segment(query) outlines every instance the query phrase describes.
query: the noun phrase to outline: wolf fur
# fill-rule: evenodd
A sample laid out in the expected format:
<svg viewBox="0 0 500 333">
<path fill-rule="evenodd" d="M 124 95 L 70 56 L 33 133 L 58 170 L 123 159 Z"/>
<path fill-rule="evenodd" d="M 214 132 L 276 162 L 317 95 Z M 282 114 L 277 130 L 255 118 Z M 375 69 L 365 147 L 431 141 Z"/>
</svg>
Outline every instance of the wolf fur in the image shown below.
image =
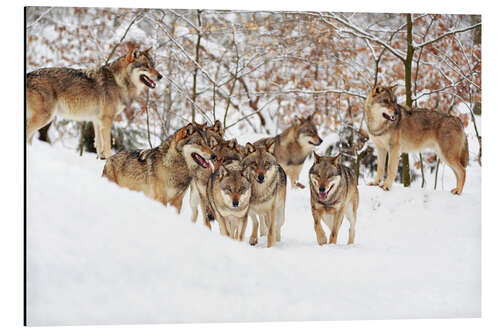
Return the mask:
<svg viewBox="0 0 500 333">
<path fill-rule="evenodd" d="M 119 58 L 113 62 L 95 69 L 45 68 L 36 70 L 27 74 L 26 84 L 27 119 L 26 130 L 27 140 L 30 144 L 36 131 L 50 122 L 57 115 L 68 120 L 77 120 L 92 121 L 94 126 L 96 148 L 99 157 L 104 158 L 111 156 L 111 130 L 113 118 L 118 114 L 147 87 L 154 89 L 162 76 L 154 67 L 154 62 L 149 54 L 149 50 L 142 52 L 138 50 L 133 50 L 125 56 Z"/>
<path fill-rule="evenodd" d="M 250 200 L 249 213 L 253 223 L 252 233 L 249 241 L 250 245 L 255 245 L 258 241 L 258 237 L 257 233 L 260 219 L 260 229 L 262 235 L 267 234 L 267 246 L 272 247 L 276 241 L 281 241 L 281 229 L 284 224 L 286 192 L 286 184 L 287 178 L 285 172 L 278 163 L 273 153 L 275 142 L 271 142 L 268 146 L 255 146 L 250 143 L 246 144 L 246 156 L 242 162 L 243 167 L 248 169 L 250 173 L 252 192 Z"/>
<path fill-rule="evenodd" d="M 384 190 L 390 190 L 396 175 L 400 154 L 420 151 L 426 148 L 432 149 L 453 171 L 456 177 L 456 187 L 450 191 L 458 195 L 462 193 L 466 177 L 466 169 L 469 158 L 467 138 L 461 121 L 456 117 L 443 113 L 422 109 L 408 109 L 398 104 L 394 91 L 394 87 L 375 86 L 368 94 L 365 104 L 365 114 L 369 137 L 376 146 L 378 162 L 376 179 L 369 185 L 380 185 Z M 380 183 L 384 174 L 387 153 L 389 156 L 387 177 L 381 186 Z"/>
<path fill-rule="evenodd" d="M 248 212 L 251 195 L 251 184 L 247 170 L 242 167 L 240 163 L 235 162 L 227 167 L 222 165 L 210 176 L 207 189 L 207 193 L 210 206 L 220 227 L 221 234 L 242 241 L 244 238 L 248 216 Z"/>
<path fill-rule="evenodd" d="M 165 205 L 169 204 L 175 207 L 180 212 L 184 195 L 194 175 L 201 169 L 209 169 L 211 165 L 212 151 L 208 146 L 203 132 L 199 130 L 192 124 L 187 124 L 159 146 L 152 149 L 116 153 L 107 160 L 104 167 L 102 176 L 123 187 L 142 192 Z"/>
<path fill-rule="evenodd" d="M 353 244 L 355 236 L 355 228 L 357 217 L 357 210 L 359 202 L 359 195 L 355 173 L 350 169 L 341 164 L 341 154 L 334 157 L 321 157 L 314 152 L 315 161 L 309 172 L 311 204 L 314 226 L 318 244 L 323 246 L 326 242 L 326 236 L 320 224 L 321 220 L 329 227 L 330 231 L 329 243 L 336 244 L 339 230 L 345 214 L 350 223 L 348 244 Z"/>
<path fill-rule="evenodd" d="M 317 132 L 317 129 L 313 121 L 313 114 L 305 118 L 296 119 L 293 125 L 277 136 L 270 138 L 266 138 L 259 140 L 254 143 L 255 147 L 261 145 L 266 146 L 275 141 L 274 154 L 279 164 L 284 170 L 286 174 L 290 179 L 293 188 L 304 188 L 305 186 L 297 182 L 305 160 L 311 153 L 314 147 L 320 145 L 322 141 Z"/>
<path fill-rule="evenodd" d="M 196 222 L 198 215 L 198 206 L 200 206 L 204 223 L 211 230 L 210 220 L 214 220 L 214 215 L 208 203 L 207 190 L 208 181 L 212 171 L 208 169 L 199 169 L 194 175 L 190 187 L 190 204 L 192 211 L 192 223 Z M 212 161 L 214 164 L 214 168 L 218 168 L 227 159 L 233 159 L 240 161 L 242 157 L 242 152 L 237 151 L 238 144 L 235 139 L 227 141 L 223 139 L 222 134 L 220 121 L 217 120 L 213 126 L 200 128 L 200 130 L 204 130 L 210 147 L 214 153 L 215 157 Z"/>
</svg>

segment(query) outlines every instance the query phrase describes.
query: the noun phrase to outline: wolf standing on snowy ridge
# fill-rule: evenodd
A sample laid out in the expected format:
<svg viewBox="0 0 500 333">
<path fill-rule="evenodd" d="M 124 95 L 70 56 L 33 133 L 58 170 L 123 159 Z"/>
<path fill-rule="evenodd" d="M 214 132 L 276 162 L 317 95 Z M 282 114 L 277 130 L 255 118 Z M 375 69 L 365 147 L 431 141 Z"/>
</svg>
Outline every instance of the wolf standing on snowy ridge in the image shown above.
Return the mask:
<svg viewBox="0 0 500 333">
<path fill-rule="evenodd" d="M 34 133 L 52 120 L 56 114 L 64 119 L 93 121 L 95 136 L 95 144 L 98 156 L 104 159 L 111 156 L 111 130 L 113 118 L 118 114 L 147 87 L 153 89 L 157 86 L 155 82 L 163 77 L 156 69 L 148 50 L 142 52 L 134 49 L 126 55 L 119 58 L 110 64 L 94 69 L 89 70 L 65 68 L 44 68 L 28 73 L 26 79 L 27 125 L 26 131 L 27 141 L 31 143 Z"/>
<path fill-rule="evenodd" d="M 439 157 L 447 163 L 453 171 L 456 177 L 456 187 L 450 192 L 458 195 L 462 193 L 466 175 L 466 168 L 469 158 L 467 138 L 462 124 L 459 118 L 443 113 L 422 109 L 408 109 L 398 104 L 394 91 L 397 86 L 389 87 L 376 86 L 369 92 L 365 102 L 365 114 L 369 137 L 375 144 L 377 152 L 377 174 L 375 180 L 368 185 L 380 185 L 385 169 L 386 155 L 389 154 L 389 161 L 387 177 L 381 187 L 386 191 L 390 190 L 396 175 L 400 154 L 419 151 L 428 148 L 433 149 Z"/>
</svg>

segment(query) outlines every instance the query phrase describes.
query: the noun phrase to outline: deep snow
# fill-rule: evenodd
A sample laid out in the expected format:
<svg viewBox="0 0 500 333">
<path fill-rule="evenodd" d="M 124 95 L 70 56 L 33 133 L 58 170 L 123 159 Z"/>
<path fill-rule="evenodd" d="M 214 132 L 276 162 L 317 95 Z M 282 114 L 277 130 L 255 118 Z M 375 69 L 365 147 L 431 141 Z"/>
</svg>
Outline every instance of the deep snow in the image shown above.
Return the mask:
<svg viewBox="0 0 500 333">
<path fill-rule="evenodd" d="M 249 226 L 244 244 L 219 236 L 217 225 L 211 233 L 199 222 L 192 225 L 187 195 L 180 215 L 139 193 L 120 188 L 100 177 L 104 163 L 91 155 L 78 156 L 75 152 L 59 146 L 54 147 L 35 140 L 27 152 L 27 325 L 111 324 L 189 322 L 313 320 L 471 317 L 480 317 L 480 169 L 475 162 L 469 168 L 464 193 L 459 197 L 449 194 L 454 178 L 449 167 L 445 173 L 444 190 L 419 189 L 416 184 L 408 190 L 396 183 L 390 192 L 360 184 L 360 200 L 355 246 L 346 246 L 348 222 L 343 223 L 339 245 L 318 246 L 313 228 L 308 190 L 288 190 L 285 224 L 282 231 L 282 242 L 272 249 L 265 248 L 265 240 L 261 238 L 257 247 L 248 246 Z M 307 184 L 308 160 L 300 180 Z"/>
</svg>

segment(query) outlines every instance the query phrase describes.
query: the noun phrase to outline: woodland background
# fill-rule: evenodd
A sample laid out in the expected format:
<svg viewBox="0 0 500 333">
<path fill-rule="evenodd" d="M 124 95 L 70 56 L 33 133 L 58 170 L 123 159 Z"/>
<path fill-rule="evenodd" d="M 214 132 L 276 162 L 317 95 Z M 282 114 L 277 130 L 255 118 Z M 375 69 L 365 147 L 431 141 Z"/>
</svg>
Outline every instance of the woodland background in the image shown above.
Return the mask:
<svg viewBox="0 0 500 333">
<path fill-rule="evenodd" d="M 211 123 L 220 118 L 226 129 L 226 138 L 249 132 L 264 136 L 275 135 L 290 125 L 294 118 L 316 113 L 315 120 L 321 134 L 331 143 L 323 154 L 343 152 L 345 162 L 355 167 L 361 176 L 370 179 L 376 167 L 376 156 L 372 145 L 368 143 L 363 117 L 364 96 L 374 84 L 397 85 L 401 104 L 422 107 L 459 116 L 465 126 L 473 125 L 475 136 L 467 139 L 477 141 L 479 152 L 471 155 L 471 163 L 481 163 L 481 136 L 475 118 L 481 115 L 481 17 L 476 15 L 345 13 L 323 12 L 293 12 L 198 10 L 29 7 L 26 11 L 26 72 L 42 67 L 64 66 L 78 68 L 101 66 L 134 48 L 151 48 L 156 67 L 165 76 L 156 89 L 147 91 L 138 99 L 129 105 L 113 124 L 113 147 L 117 150 L 153 147 L 191 120 Z M 79 152 L 94 151 L 92 124 L 57 119 L 40 131 L 40 139 L 64 145 Z M 412 182 L 436 182 L 439 162 L 434 153 L 426 152 L 402 158 L 399 179 L 408 185 Z M 434 171 L 436 179 L 423 179 Z"/>
</svg>

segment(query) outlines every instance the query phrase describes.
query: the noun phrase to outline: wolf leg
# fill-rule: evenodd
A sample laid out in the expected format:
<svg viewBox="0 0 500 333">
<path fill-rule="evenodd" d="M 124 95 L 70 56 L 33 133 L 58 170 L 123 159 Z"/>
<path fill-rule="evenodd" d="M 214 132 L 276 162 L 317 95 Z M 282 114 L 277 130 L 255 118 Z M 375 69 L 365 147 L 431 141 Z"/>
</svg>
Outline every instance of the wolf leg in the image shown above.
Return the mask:
<svg viewBox="0 0 500 333">
<path fill-rule="evenodd" d="M 355 208 L 353 203 L 349 203 L 346 208 L 345 213 L 346 216 L 350 224 L 348 244 L 354 244 L 356 219 L 357 219 Z"/>
<path fill-rule="evenodd" d="M 285 222 L 285 206 L 284 201 L 279 201 L 277 202 L 276 215 L 276 241 L 281 241 L 281 229 L 283 226 Z"/>
<path fill-rule="evenodd" d="M 302 165 L 291 165 L 290 167 L 289 165 L 285 171 L 286 175 L 290 178 L 290 181 L 292 188 L 297 189 L 299 188 L 302 189 L 306 187 L 298 181 L 302 167 Z"/>
<path fill-rule="evenodd" d="M 100 129 L 99 127 L 101 136 L 100 141 L 101 139 L 101 145 L 103 149 L 101 157 L 108 158 L 112 155 L 111 150 L 111 134 L 112 122 L 112 118 L 106 117 L 102 119 L 101 118 Z"/>
<path fill-rule="evenodd" d="M 462 193 L 464 184 L 465 183 L 466 173 L 466 169 L 456 160 L 452 163 L 446 161 L 447 163 L 453 171 L 456 177 L 456 181 L 457 185 L 456 188 L 452 189 L 451 192 L 452 194 L 459 195 Z"/>
<path fill-rule="evenodd" d="M 385 171 L 386 161 L 387 150 L 386 150 L 382 148 L 376 147 L 377 153 L 377 172 L 375 180 L 369 183 L 368 185 L 371 186 L 378 186 L 380 183 L 383 177 Z"/>
<path fill-rule="evenodd" d="M 344 215 L 344 208 L 343 208 L 336 211 L 333 217 L 334 218 L 333 225 L 330 236 L 329 241 L 330 244 L 336 244 L 337 242 L 338 235 L 342 222 Z"/>
<path fill-rule="evenodd" d="M 326 244 L 326 236 L 320 224 L 320 218 L 321 218 L 317 212 L 313 209 L 312 212 L 314 223 L 314 229 L 316 233 L 317 239 L 317 241 L 320 246 Z"/>
<path fill-rule="evenodd" d="M 269 229 L 267 239 L 267 247 L 269 248 L 275 245 L 276 239 L 276 206 L 277 205 L 273 204 L 271 211 L 266 213 L 266 220 L 268 221 Z"/>
<path fill-rule="evenodd" d="M 248 221 L 248 215 L 244 216 L 238 225 L 238 239 L 239 241 L 243 241 Z"/>
<path fill-rule="evenodd" d="M 200 200 L 198 192 L 195 185 L 191 181 L 190 188 L 190 206 L 192 211 L 191 222 L 196 223 L 198 215 L 198 206 L 200 202 Z"/>
<path fill-rule="evenodd" d="M 49 112 L 45 108 L 42 110 L 40 110 L 35 113 L 29 114 L 29 111 L 27 112 L 28 114 L 26 126 L 26 140 L 28 144 L 32 144 L 32 141 L 36 131 L 48 124 L 55 116 Z"/>
<path fill-rule="evenodd" d="M 259 223 L 257 216 L 255 214 L 251 214 L 250 216 L 252 220 L 252 232 L 249 240 L 249 244 L 253 246 L 257 244 L 258 242 L 258 237 L 257 235 Z M 262 227 L 261 225 L 261 229 L 262 231 Z"/>
<path fill-rule="evenodd" d="M 101 128 L 99 121 L 95 120 L 93 121 L 94 133 L 94 145 L 96 149 L 98 159 L 99 158 L 101 158 L 103 151 L 101 135 L 100 126 Z"/>
<path fill-rule="evenodd" d="M 393 147 L 389 153 L 389 163 L 388 168 L 387 177 L 381 187 L 383 190 L 388 191 L 391 189 L 393 181 L 394 181 L 398 169 L 398 165 L 400 154 L 400 147 Z"/>
</svg>

